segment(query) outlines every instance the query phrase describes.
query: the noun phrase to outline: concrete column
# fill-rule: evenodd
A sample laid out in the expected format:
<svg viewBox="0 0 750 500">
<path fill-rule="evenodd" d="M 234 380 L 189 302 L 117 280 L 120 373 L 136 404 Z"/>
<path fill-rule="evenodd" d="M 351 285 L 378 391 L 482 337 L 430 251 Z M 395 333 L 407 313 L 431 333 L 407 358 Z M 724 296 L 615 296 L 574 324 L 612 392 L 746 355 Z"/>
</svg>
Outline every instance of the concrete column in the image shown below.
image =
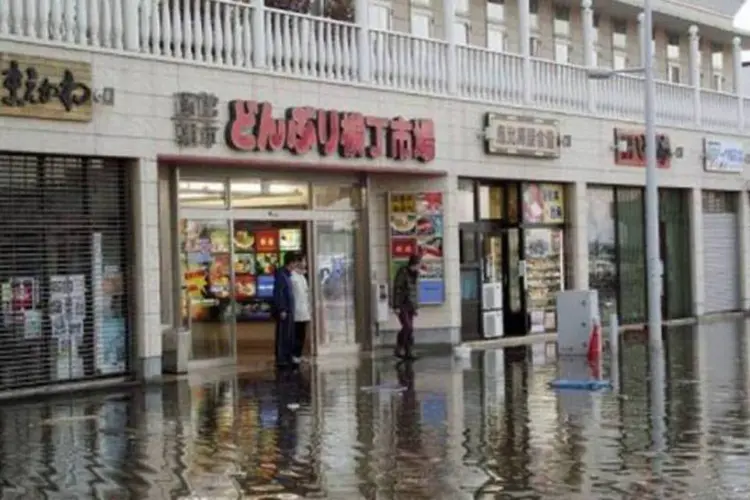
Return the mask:
<svg viewBox="0 0 750 500">
<path fill-rule="evenodd" d="M 253 66 L 256 68 L 264 68 L 266 65 L 266 40 L 265 17 L 265 5 L 264 0 L 252 0 L 253 9 L 251 15 L 253 54 Z"/>
<path fill-rule="evenodd" d="M 592 6 L 592 0 L 582 0 L 581 4 L 582 8 L 581 17 L 583 36 L 584 66 L 591 69 L 594 65 L 595 44 L 594 41 L 594 16 Z M 596 85 L 593 79 L 587 79 L 588 96 L 588 106 L 591 113 L 596 113 Z"/>
<path fill-rule="evenodd" d="M 523 61 L 522 67 L 523 89 L 523 102 L 528 105 L 532 103 L 531 80 L 532 82 L 532 70 L 530 58 L 531 54 L 530 37 L 530 4 L 529 0 L 518 0 L 518 7 L 519 45 L 520 51 Z"/>
<path fill-rule="evenodd" d="M 455 25 L 456 18 L 455 14 L 456 10 L 456 0 L 443 0 L 443 26 L 445 39 L 448 45 L 447 56 L 447 68 L 448 90 L 449 94 L 453 95 L 458 93 L 458 85 L 457 74 L 458 72 L 456 34 Z"/>
<path fill-rule="evenodd" d="M 740 130 L 744 130 L 744 100 L 742 80 L 743 71 L 742 64 L 742 49 L 740 37 L 734 37 L 733 40 L 733 84 L 733 92 L 740 97 L 738 108 L 738 122 Z"/>
<path fill-rule="evenodd" d="M 689 63 L 690 83 L 693 87 L 694 105 L 694 117 L 696 125 L 701 125 L 701 86 L 700 75 L 701 71 L 700 64 L 700 54 L 698 28 L 696 25 L 691 25 L 688 31 L 689 35 Z"/>
<path fill-rule="evenodd" d="M 139 377 L 146 380 L 160 378 L 162 371 L 162 340 L 161 321 L 159 239 L 158 220 L 158 180 L 157 161 L 150 159 L 142 158 L 135 164 L 132 207 L 133 212 L 135 260 L 132 291 L 134 296 L 135 310 L 132 333 L 135 338 L 136 349 L 135 370 Z"/>
<path fill-rule="evenodd" d="M 644 14 L 640 13 L 637 18 L 638 22 L 639 43 L 640 53 L 640 66 L 645 67 L 646 63 L 646 58 L 645 51 L 646 43 L 650 43 L 650 34 L 646 35 L 645 31 L 644 20 Z"/>
<path fill-rule="evenodd" d="M 370 61 L 371 53 L 369 40 L 370 36 L 369 27 L 370 29 L 369 14 L 369 2 L 366 0 L 356 0 L 355 5 L 355 22 L 358 32 L 358 49 L 359 77 L 360 81 L 365 83 L 370 82 L 371 76 L 371 70 Z"/>
<path fill-rule="evenodd" d="M 571 234 L 565 236 L 573 242 L 569 247 L 573 253 L 569 257 L 573 267 L 573 279 L 571 284 L 573 289 L 584 290 L 589 289 L 589 270 L 588 237 L 587 233 L 588 223 L 588 210 L 587 187 L 586 182 L 577 182 L 570 186 L 569 195 L 570 223 L 568 226 L 571 230 Z"/>
<path fill-rule="evenodd" d="M 741 295 L 741 307 L 745 310 L 750 309 L 750 272 L 748 272 L 748 266 L 750 266 L 750 203 L 748 199 L 748 194 L 745 190 L 739 193 L 739 211 L 738 218 L 740 246 L 740 271 L 742 275 L 740 283 Z"/>
<path fill-rule="evenodd" d="M 704 313 L 705 301 L 703 282 L 704 278 L 703 232 L 702 192 L 700 188 L 691 188 L 689 195 L 690 219 L 690 240 L 692 249 L 691 270 L 691 276 L 692 298 L 693 304 L 692 311 L 695 316 L 699 316 Z"/>
</svg>

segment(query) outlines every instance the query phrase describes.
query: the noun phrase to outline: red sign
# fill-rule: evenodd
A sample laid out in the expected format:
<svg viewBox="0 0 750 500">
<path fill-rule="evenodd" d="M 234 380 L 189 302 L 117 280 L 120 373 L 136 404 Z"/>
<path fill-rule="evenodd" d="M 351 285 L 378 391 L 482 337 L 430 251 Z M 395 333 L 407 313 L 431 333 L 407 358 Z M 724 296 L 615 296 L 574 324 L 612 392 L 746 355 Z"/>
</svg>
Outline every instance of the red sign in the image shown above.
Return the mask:
<svg viewBox="0 0 750 500">
<path fill-rule="evenodd" d="M 615 152 L 615 164 L 619 165 L 636 166 L 644 166 L 647 164 L 645 150 L 645 134 L 640 131 L 625 130 L 614 128 Z M 660 168 L 670 168 L 672 152 L 668 135 L 663 134 L 656 134 L 657 158 L 657 166 Z"/>
<path fill-rule="evenodd" d="M 287 109 L 285 118 L 273 118 L 271 104 L 254 101 L 235 100 L 229 103 L 229 118 L 225 134 L 227 144 L 237 151 L 273 151 L 286 150 L 294 154 L 303 155 L 316 148 L 321 156 L 329 156 L 337 153 L 344 158 L 355 158 L 366 157 L 374 159 L 384 156 L 398 161 L 415 160 L 425 163 L 434 160 L 436 151 L 434 125 L 433 121 L 428 119 L 408 120 L 399 116 L 391 119 L 365 115 L 360 113 L 315 109 L 311 107 L 295 107 Z"/>
</svg>

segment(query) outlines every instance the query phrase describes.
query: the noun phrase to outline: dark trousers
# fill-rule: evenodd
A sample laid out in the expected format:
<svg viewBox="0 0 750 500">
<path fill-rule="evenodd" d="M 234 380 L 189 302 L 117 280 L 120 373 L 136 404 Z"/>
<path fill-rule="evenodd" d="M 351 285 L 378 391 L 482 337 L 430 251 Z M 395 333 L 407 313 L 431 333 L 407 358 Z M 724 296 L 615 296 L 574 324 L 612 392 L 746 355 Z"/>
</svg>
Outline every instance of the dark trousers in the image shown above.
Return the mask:
<svg viewBox="0 0 750 500">
<path fill-rule="evenodd" d="M 292 357 L 294 356 L 295 340 L 295 324 L 292 318 L 287 316 L 285 319 L 277 318 L 275 333 L 275 357 L 277 366 L 287 366 L 292 364 Z"/>
<path fill-rule="evenodd" d="M 401 327 L 401 328 L 397 336 L 397 345 L 396 349 L 406 354 L 410 354 L 412 350 L 414 342 L 413 320 L 415 315 L 414 311 L 406 309 L 399 310 L 398 317 Z"/>
<path fill-rule="evenodd" d="M 306 338 L 306 334 L 308 322 L 295 322 L 295 336 L 294 357 L 300 358 L 303 354 L 305 343 Z"/>
</svg>

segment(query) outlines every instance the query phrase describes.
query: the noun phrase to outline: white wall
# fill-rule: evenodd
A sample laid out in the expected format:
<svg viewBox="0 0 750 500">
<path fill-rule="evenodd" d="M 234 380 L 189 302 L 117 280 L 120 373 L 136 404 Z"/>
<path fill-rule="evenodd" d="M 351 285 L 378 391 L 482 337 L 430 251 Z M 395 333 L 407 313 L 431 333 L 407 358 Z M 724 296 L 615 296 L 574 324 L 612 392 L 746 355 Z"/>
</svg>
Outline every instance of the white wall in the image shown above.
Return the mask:
<svg viewBox="0 0 750 500">
<path fill-rule="evenodd" d="M 437 160 L 427 165 L 408 165 L 426 172 L 448 172 L 447 176 L 418 181 L 394 175 L 374 176 L 371 236 L 384 235 L 385 214 L 384 193 L 391 189 L 442 189 L 446 198 L 446 237 L 447 301 L 443 307 L 429 309 L 419 320 L 422 327 L 455 327 L 459 326 L 457 215 L 453 209 L 457 176 L 540 180 L 583 184 L 592 183 L 643 185 L 645 177 L 643 168 L 613 165 L 613 130 L 615 126 L 639 128 L 637 124 L 620 123 L 588 117 L 539 113 L 540 118 L 559 118 L 562 133 L 572 135 L 572 147 L 563 150 L 560 158 L 552 160 L 514 157 L 492 157 L 485 155 L 481 138 L 483 115 L 487 111 L 526 114 L 530 111 L 507 109 L 451 99 L 374 90 L 239 72 L 124 57 L 6 43 L 4 50 L 54 58 L 87 61 L 93 65 L 94 88 L 115 87 L 116 99 L 114 107 L 95 106 L 93 122 L 83 124 L 0 117 L 0 150 L 115 156 L 137 158 L 134 216 L 144 224 L 136 230 L 137 248 L 142 249 L 137 259 L 139 320 L 136 327 L 148 340 L 139 343 L 141 357 L 158 356 L 161 352 L 160 330 L 157 186 L 157 156 L 181 154 L 172 139 L 173 92 L 213 92 L 221 98 L 219 124 L 227 120 L 227 100 L 245 98 L 271 101 L 279 113 L 289 106 L 306 105 L 329 109 L 348 110 L 387 117 L 432 118 L 436 124 Z M 673 160 L 671 169 L 659 172 L 661 186 L 739 191 L 744 188 L 745 176 L 704 173 L 701 161 L 703 134 L 688 130 L 662 129 L 670 136 L 673 147 L 683 147 L 685 157 Z M 184 149 L 183 154 L 225 158 L 285 160 L 313 168 L 323 160 L 315 153 L 293 158 L 288 153 L 262 154 L 237 153 L 225 146 L 221 132 L 214 149 Z M 385 174 L 395 166 L 390 160 L 345 160 L 326 158 L 326 164 L 378 166 Z M 385 273 L 386 249 L 381 241 L 376 248 L 372 270 L 379 279 Z M 586 260 L 572 256 L 580 267 Z M 587 240 L 577 232 L 579 245 Z M 737 142 L 745 138 L 724 136 Z"/>
</svg>

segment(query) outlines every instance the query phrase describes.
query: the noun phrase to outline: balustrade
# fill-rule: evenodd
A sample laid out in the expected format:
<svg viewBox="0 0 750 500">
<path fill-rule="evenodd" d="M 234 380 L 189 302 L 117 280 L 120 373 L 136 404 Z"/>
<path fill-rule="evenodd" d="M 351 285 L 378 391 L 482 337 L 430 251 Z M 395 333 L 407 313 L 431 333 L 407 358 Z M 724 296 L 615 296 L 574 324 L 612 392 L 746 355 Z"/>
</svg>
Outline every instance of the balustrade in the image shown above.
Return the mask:
<svg viewBox="0 0 750 500">
<path fill-rule="evenodd" d="M 590 113 L 615 119 L 641 120 L 643 115 L 643 80 L 629 75 L 614 75 L 611 79 L 588 82 L 586 68 L 533 58 L 526 65 L 523 56 L 413 36 L 409 34 L 367 29 L 363 25 L 265 7 L 260 1 L 204 0 L 0 0 L 0 39 L 31 41 L 64 46 L 82 46 L 118 52 L 124 51 L 227 67 L 252 69 L 321 80 L 358 83 L 429 94 L 450 95 L 496 104 L 527 106 L 565 112 Z M 704 90 L 685 85 L 657 82 L 656 94 L 658 121 L 664 125 L 697 124 L 707 128 L 744 129 L 744 117 L 750 110 L 749 101 L 734 94 Z M 452 93 L 450 77 L 455 76 L 455 85 Z"/>
</svg>

